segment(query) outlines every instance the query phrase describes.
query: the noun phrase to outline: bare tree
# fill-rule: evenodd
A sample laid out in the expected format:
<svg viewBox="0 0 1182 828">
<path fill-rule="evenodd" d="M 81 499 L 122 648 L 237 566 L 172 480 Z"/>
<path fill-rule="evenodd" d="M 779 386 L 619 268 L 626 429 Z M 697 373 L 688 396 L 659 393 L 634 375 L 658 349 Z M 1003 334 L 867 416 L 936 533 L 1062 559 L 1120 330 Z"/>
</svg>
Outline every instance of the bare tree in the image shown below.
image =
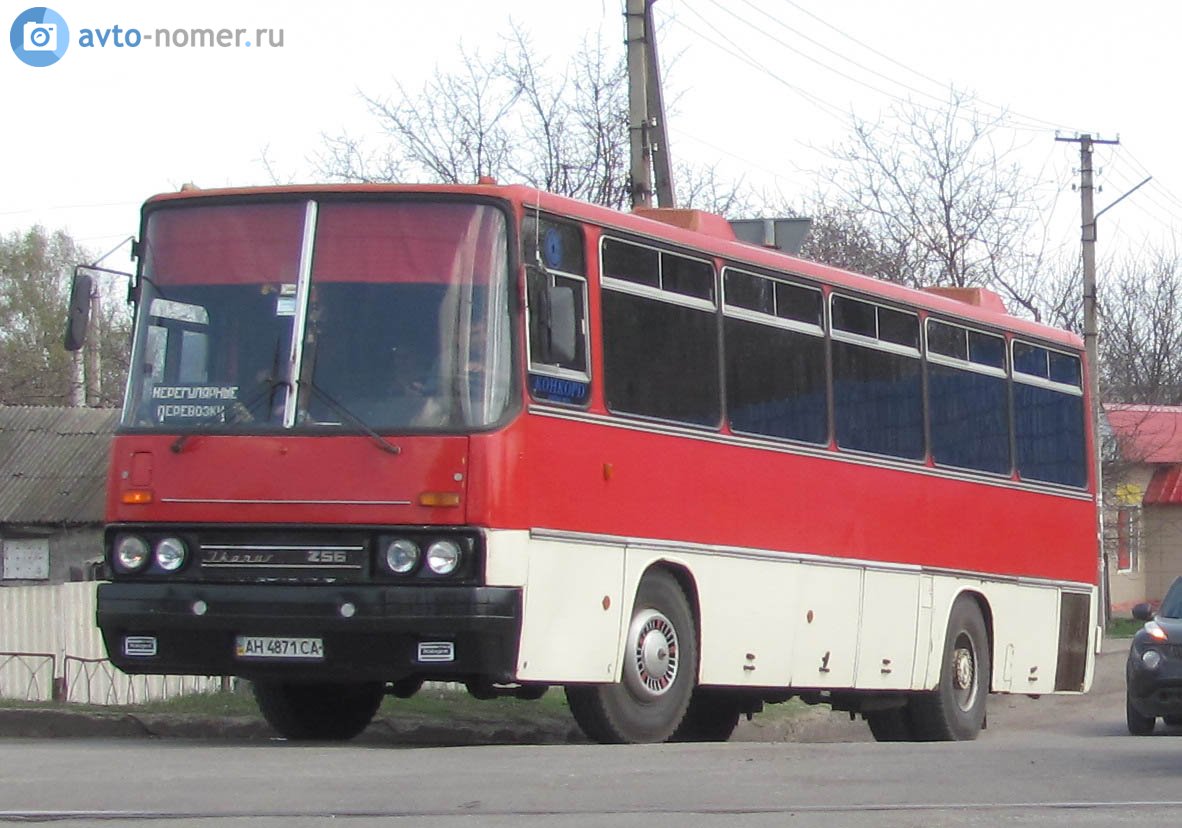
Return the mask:
<svg viewBox="0 0 1182 828">
<path fill-rule="evenodd" d="M 1031 270 L 1031 230 L 1039 226 L 1037 205 L 1032 202 L 1033 183 L 1015 160 L 1015 148 L 997 145 L 1002 116 L 985 116 L 972 109 L 972 97 L 953 90 L 947 108 L 937 110 L 911 105 L 894 108 L 891 121 L 872 123 L 853 117 L 851 138 L 832 152 L 839 164 L 832 178 L 881 248 L 889 251 L 901 270 L 894 277 L 912 285 L 996 286 L 1012 298 L 1024 298 L 1033 303 L 1018 287 L 1013 274 Z"/>
<path fill-rule="evenodd" d="M 1176 251 L 1145 249 L 1140 256 L 1109 267 L 1100 285 L 1099 298 L 1102 315 L 1101 358 L 1101 386 L 1103 396 L 1114 403 L 1182 404 L 1182 260 Z"/>
<path fill-rule="evenodd" d="M 716 164 L 701 166 L 680 162 L 674 164 L 674 177 L 677 183 L 676 192 L 679 207 L 700 210 L 733 218 L 796 215 L 796 210 L 785 207 L 775 208 L 775 201 L 747 186 L 743 179 L 733 180 L 723 176 Z"/>
<path fill-rule="evenodd" d="M 536 61 L 529 35 L 519 28 L 513 28 L 511 43 L 504 56 L 504 73 L 518 90 L 520 104 L 514 112 L 517 124 L 515 132 L 525 139 L 508 158 L 507 169 L 515 179 L 546 190 L 609 206 L 622 207 L 628 199 L 627 80 L 625 63 L 621 60 L 611 62 L 600 40 L 588 41 L 574 57 L 568 70 L 551 75 L 545 63 Z"/>
<path fill-rule="evenodd" d="M 598 37 L 586 41 L 565 66 L 555 70 L 539 54 L 525 28 L 513 26 L 502 50 L 492 59 L 463 51 L 461 68 L 454 72 L 437 71 L 416 94 L 397 83 L 390 97 L 362 95 L 377 120 L 383 139 L 377 148 L 351 135 L 326 136 L 323 149 L 313 162 L 317 173 L 333 181 L 359 182 L 422 180 L 451 183 L 472 183 L 484 174 L 618 209 L 629 205 L 628 87 L 625 56 L 612 54 Z M 760 200 L 739 182 L 727 182 L 714 167 L 700 168 L 681 163 L 677 168 L 682 205 L 730 215 L 753 212 Z"/>
<path fill-rule="evenodd" d="M 498 63 L 486 63 L 480 56 L 462 52 L 462 70 L 453 74 L 437 72 L 416 97 L 409 94 L 399 81 L 395 81 L 395 94 L 385 99 L 362 95 L 392 146 L 376 153 L 366 150 L 362 143 L 346 135 L 326 139 L 327 151 L 317 159 L 320 172 L 332 179 L 356 182 L 384 181 L 399 178 L 407 168 L 441 182 L 475 182 L 480 176 L 493 174 L 507 166 L 513 144 L 505 123 L 521 92 Z"/>
<path fill-rule="evenodd" d="M 396 82 L 394 94 L 386 98 L 363 95 L 387 141 L 377 150 L 346 134 L 326 138 L 324 150 L 315 161 L 319 173 L 333 180 L 360 182 L 423 179 L 451 183 L 471 183 L 484 174 L 526 183 L 551 191 L 619 208 L 626 202 L 628 157 L 626 68 L 622 58 L 612 61 L 599 40 L 586 42 L 565 70 L 555 73 L 537 56 L 526 30 L 514 26 L 503 50 L 492 60 L 463 51 L 460 70 L 452 72 L 437 71 L 415 95 Z"/>
<path fill-rule="evenodd" d="M 905 282 L 905 260 L 898 250 L 889 249 L 887 240 L 877 234 L 873 228 L 865 222 L 863 212 L 846 204 L 831 204 L 819 195 L 813 202 L 809 212 L 813 223 L 800 254 L 813 260 L 855 272 L 887 280 Z"/>
</svg>

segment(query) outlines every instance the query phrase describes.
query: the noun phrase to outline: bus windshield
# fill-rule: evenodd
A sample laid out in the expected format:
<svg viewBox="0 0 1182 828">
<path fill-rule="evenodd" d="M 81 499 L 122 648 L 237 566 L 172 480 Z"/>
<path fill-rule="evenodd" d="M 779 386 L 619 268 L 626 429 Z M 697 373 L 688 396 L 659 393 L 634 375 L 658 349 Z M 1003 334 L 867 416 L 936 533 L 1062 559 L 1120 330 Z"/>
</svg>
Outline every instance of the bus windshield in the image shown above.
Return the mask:
<svg viewBox="0 0 1182 828">
<path fill-rule="evenodd" d="M 130 384 L 122 424 L 143 429 L 232 431 L 325 427 L 412 431 L 454 431 L 487 427 L 499 421 L 509 403 L 510 373 L 507 229 L 502 211 L 486 204 L 416 200 L 378 201 L 298 201 L 157 208 L 148 215 Z"/>
</svg>

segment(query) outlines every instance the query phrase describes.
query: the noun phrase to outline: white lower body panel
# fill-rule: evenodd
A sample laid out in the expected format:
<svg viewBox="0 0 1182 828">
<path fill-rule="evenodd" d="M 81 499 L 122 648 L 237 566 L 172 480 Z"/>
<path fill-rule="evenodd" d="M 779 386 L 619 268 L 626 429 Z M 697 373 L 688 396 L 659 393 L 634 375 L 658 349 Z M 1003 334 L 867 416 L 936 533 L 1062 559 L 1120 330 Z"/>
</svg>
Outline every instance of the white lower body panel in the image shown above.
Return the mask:
<svg viewBox="0 0 1182 828">
<path fill-rule="evenodd" d="M 992 638 L 992 691 L 1037 694 L 1054 692 L 1058 659 L 1061 597 L 1065 592 L 1090 596 L 1089 636 L 1096 635 L 1096 589 L 1093 585 L 926 570 L 915 567 L 738 549 L 698 547 L 648 540 L 587 537 L 542 530 L 489 532 L 486 574 L 488 584 L 523 587 L 523 621 L 517 669 L 517 680 L 555 684 L 618 681 L 633 597 L 644 573 L 654 566 L 675 567 L 683 572 L 699 617 L 700 683 L 727 687 L 879 691 L 934 689 L 940 675 L 947 622 L 953 603 L 962 595 L 981 604 Z M 1091 683 L 1092 662 L 1088 660 L 1084 689 Z"/>
</svg>

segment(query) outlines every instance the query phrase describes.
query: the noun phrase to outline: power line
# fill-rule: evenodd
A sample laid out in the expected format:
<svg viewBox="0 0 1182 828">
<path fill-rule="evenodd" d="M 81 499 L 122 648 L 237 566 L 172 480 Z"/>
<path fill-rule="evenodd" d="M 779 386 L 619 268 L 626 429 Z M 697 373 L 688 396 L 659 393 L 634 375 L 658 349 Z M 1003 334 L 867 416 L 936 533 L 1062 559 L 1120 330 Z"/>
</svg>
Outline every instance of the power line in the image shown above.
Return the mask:
<svg viewBox="0 0 1182 828">
<path fill-rule="evenodd" d="M 898 96 L 839 70 L 804 52 L 787 42 L 771 34 L 756 24 L 742 17 L 732 9 L 725 7 L 715 0 L 707 0 L 711 5 L 779 45 L 830 72 L 867 88 L 880 94 L 899 100 Z M 836 51 L 772 16 L 752 3 L 748 0 L 741 0 L 744 4 L 766 17 L 779 26 L 822 49 L 826 52 L 864 71 L 923 96 L 941 102 L 943 98 L 903 83 L 867 67 Z"/>
<path fill-rule="evenodd" d="M 949 85 L 929 76 L 862 41 L 820 17 L 792 0 L 781 0 L 844 38 L 875 55 L 929 83 L 942 87 Z M 1014 112 L 1007 107 L 994 104 L 979 98 L 974 99 L 1003 115 L 1015 116 L 1029 123 L 1026 128 L 1037 131 L 1056 130 L 1068 132 L 1076 132 L 1080 130 L 1040 118 Z M 901 85 L 908 86 L 900 81 L 895 81 Z"/>
<path fill-rule="evenodd" d="M 793 84 L 763 64 L 753 59 L 737 44 L 727 36 L 719 33 L 719 35 L 730 47 L 724 46 L 690 26 L 682 19 L 673 19 L 675 24 L 685 29 L 702 41 L 710 43 L 720 50 L 770 77 L 812 104 L 827 115 L 843 125 L 847 124 L 846 113 L 834 105 Z M 710 22 L 689 5 L 687 9 L 709 26 Z"/>
<path fill-rule="evenodd" d="M 1043 134 L 1049 131 L 1076 132 L 1053 121 L 1018 113 L 972 95 L 962 113 L 950 113 L 944 100 L 919 86 L 849 56 L 796 27 L 778 19 L 749 0 L 742 0 L 742 7 L 761 16 L 759 22 L 714 0 L 704 0 L 717 11 L 775 45 L 777 49 L 792 53 L 827 72 L 891 100 L 916 108 L 975 122 L 982 115 L 992 119 L 998 127 Z M 679 5 L 712 34 L 706 35 L 682 17 L 671 18 L 675 25 L 791 91 L 821 113 L 845 126 L 849 126 L 851 113 L 841 110 L 828 99 L 793 83 L 757 55 L 746 42 L 737 41 L 726 33 L 726 27 L 715 13 L 708 17 L 702 11 L 702 4 L 690 1 Z M 1170 230 L 1182 221 L 1177 211 L 1182 210 L 1182 201 L 1155 177 L 1147 191 L 1139 194 L 1135 209 L 1156 224 Z M 847 33 L 792 0 L 782 0 L 788 5 L 871 54 L 934 86 L 944 86 L 940 82 Z M 808 43 L 826 55 L 888 84 L 887 88 L 834 66 L 834 61 L 822 59 L 801 49 L 797 41 Z M 1044 158 L 1036 179 L 1041 190 L 1053 153 L 1051 149 Z M 936 106 L 900 97 L 895 86 L 940 105 Z M 759 168 L 767 168 L 695 138 L 698 142 Z M 1119 184 L 1123 179 L 1124 167 L 1116 159 L 1112 181 Z M 766 21 L 793 35 L 792 43 L 771 31 Z M 1129 161 L 1147 174 L 1149 169 L 1130 154 Z M 1057 201 L 1064 187 L 1054 188 L 1053 200 Z"/>
</svg>

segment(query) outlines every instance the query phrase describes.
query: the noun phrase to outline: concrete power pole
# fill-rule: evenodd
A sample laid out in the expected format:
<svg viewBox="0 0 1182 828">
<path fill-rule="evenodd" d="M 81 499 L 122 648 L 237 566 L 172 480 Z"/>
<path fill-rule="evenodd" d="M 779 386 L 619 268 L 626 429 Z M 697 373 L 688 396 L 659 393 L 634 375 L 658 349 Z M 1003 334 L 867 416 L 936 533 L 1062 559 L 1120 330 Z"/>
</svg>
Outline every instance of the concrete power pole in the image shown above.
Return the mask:
<svg viewBox="0 0 1182 828">
<path fill-rule="evenodd" d="M 653 0 L 626 0 L 626 39 L 629 82 L 629 114 L 631 201 L 633 208 L 651 206 L 653 193 L 653 172 L 655 168 L 658 205 L 665 207 L 674 207 L 674 199 L 670 159 L 652 13 Z"/>
<path fill-rule="evenodd" d="M 86 389 L 86 405 L 93 407 L 100 406 L 101 390 L 101 361 L 99 323 L 101 312 L 101 299 L 97 279 L 93 284 L 90 300 L 90 329 L 87 335 L 85 347 L 86 361 L 85 373 Z"/>
<path fill-rule="evenodd" d="M 651 180 L 651 155 L 647 138 L 647 58 L 645 44 L 645 29 L 647 0 L 626 0 L 626 35 L 627 65 L 629 80 L 629 114 L 631 201 L 633 208 L 651 206 L 652 195 Z"/>
<path fill-rule="evenodd" d="M 1080 146 L 1081 235 L 1083 279 L 1083 335 L 1089 372 L 1088 392 L 1091 402 L 1093 454 L 1092 460 L 1095 471 L 1098 503 L 1097 539 L 1100 573 L 1100 602 L 1101 622 L 1106 624 L 1110 618 L 1110 609 L 1107 560 L 1103 538 L 1103 521 L 1102 462 L 1099 425 L 1102 412 L 1099 393 L 1099 372 L 1096 267 L 1095 246 L 1097 237 L 1094 207 L 1093 144 L 1119 144 L 1118 140 L 1094 140 L 1090 134 L 1083 134 L 1075 138 L 1056 137 L 1056 141 L 1077 142 Z"/>
</svg>

